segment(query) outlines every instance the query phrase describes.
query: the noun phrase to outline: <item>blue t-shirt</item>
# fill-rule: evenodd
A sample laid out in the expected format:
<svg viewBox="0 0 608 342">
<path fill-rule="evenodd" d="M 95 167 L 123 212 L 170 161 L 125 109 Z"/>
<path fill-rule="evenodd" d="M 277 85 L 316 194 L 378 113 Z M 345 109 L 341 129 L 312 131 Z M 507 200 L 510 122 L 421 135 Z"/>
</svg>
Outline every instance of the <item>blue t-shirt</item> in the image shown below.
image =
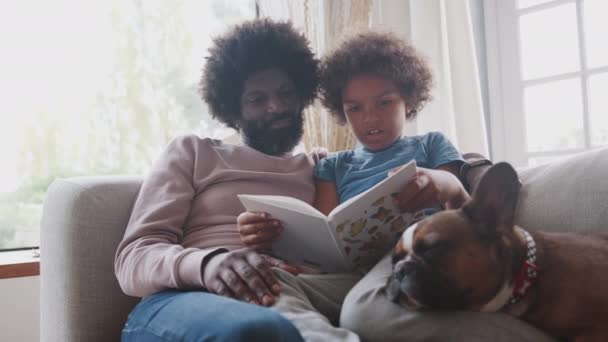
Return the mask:
<svg viewBox="0 0 608 342">
<path fill-rule="evenodd" d="M 458 161 L 463 161 L 461 155 L 449 140 L 440 132 L 433 132 L 420 136 L 405 137 L 398 140 L 389 147 L 380 151 L 369 151 L 365 147 L 333 153 L 321 160 L 314 168 L 314 176 L 318 179 L 335 183 L 341 203 L 370 188 L 387 177 L 389 171 L 412 160 L 416 161 L 417 166 L 431 169 L 435 169 L 442 165 Z"/>
</svg>

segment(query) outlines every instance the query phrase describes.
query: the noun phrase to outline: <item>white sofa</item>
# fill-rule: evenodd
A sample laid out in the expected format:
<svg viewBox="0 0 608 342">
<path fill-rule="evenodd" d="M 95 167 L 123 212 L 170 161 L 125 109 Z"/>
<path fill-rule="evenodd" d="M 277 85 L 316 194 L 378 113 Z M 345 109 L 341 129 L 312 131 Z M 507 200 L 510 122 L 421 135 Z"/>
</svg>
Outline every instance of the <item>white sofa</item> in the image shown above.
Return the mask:
<svg viewBox="0 0 608 342">
<path fill-rule="evenodd" d="M 72 342 L 80 341 L 95 342 L 119 341 L 122 327 L 131 308 L 138 302 L 137 298 L 128 297 L 121 292 L 113 272 L 113 259 L 116 248 L 123 235 L 129 214 L 141 183 L 141 177 L 118 176 L 114 177 L 90 177 L 59 179 L 53 182 L 48 191 L 44 205 L 41 234 L 41 341 Z M 542 166 L 519 170 L 523 185 L 517 219 L 519 224 L 529 229 L 540 229 L 556 231 L 608 231 L 608 148 L 580 154 L 565 160 Z"/>
</svg>

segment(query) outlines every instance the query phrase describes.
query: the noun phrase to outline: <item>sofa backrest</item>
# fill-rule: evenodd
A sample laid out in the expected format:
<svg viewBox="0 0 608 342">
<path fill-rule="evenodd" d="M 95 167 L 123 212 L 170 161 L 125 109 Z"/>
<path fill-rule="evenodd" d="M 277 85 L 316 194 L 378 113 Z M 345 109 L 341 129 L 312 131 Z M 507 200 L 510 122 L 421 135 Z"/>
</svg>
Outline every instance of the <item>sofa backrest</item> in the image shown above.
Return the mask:
<svg viewBox="0 0 608 342">
<path fill-rule="evenodd" d="M 608 233 L 608 148 L 602 148 L 582 153 L 547 164 L 536 167 L 519 170 L 520 178 L 523 184 L 516 216 L 516 223 L 525 228 L 564 232 L 568 231 L 585 232 L 601 232 Z"/>
</svg>

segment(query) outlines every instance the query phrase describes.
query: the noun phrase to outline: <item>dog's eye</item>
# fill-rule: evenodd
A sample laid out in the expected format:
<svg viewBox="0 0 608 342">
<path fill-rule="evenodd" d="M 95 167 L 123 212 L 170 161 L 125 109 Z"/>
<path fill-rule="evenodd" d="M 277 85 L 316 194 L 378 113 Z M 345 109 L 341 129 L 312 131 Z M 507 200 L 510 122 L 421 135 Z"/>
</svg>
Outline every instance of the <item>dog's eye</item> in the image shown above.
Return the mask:
<svg viewBox="0 0 608 342">
<path fill-rule="evenodd" d="M 437 241 L 430 243 L 421 240 L 419 244 L 418 242 L 414 247 L 414 252 L 418 255 L 426 259 L 430 259 L 435 257 L 441 252 L 443 244 L 439 241 Z"/>
</svg>

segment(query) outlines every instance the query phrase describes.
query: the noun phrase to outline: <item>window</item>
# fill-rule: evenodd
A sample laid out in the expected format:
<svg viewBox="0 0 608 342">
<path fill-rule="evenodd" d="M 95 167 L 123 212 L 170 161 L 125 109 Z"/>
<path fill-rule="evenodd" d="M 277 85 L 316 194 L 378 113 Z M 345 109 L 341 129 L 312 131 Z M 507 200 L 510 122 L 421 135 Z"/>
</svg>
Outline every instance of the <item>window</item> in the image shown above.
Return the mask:
<svg viewBox="0 0 608 342">
<path fill-rule="evenodd" d="M 490 117 L 494 160 L 507 160 L 517 165 L 535 165 L 596 147 L 608 145 L 608 98 L 605 94 L 608 87 L 608 46 L 605 42 L 605 37 L 608 32 L 608 22 L 604 19 L 608 11 L 608 2 L 601 0 L 494 0 L 485 2 L 488 73 L 490 93 Z"/>
<path fill-rule="evenodd" d="M 67 0 L 45 1 L 27 0 L 8 3 L 0 13 L 0 76 L 0 90 L 3 98 L 0 122 L 0 154 L 3 158 L 0 173 L 0 250 L 37 246 L 39 242 L 39 225 L 42 203 L 47 188 L 54 178 L 82 175 L 143 173 L 169 140 L 179 133 L 194 132 L 204 136 L 221 138 L 230 132 L 210 119 L 197 92 L 204 55 L 213 35 L 223 30 L 227 25 L 255 17 L 255 0 L 225 1 L 221 0 L 199 1 L 130 0 L 84 1 Z"/>
</svg>

